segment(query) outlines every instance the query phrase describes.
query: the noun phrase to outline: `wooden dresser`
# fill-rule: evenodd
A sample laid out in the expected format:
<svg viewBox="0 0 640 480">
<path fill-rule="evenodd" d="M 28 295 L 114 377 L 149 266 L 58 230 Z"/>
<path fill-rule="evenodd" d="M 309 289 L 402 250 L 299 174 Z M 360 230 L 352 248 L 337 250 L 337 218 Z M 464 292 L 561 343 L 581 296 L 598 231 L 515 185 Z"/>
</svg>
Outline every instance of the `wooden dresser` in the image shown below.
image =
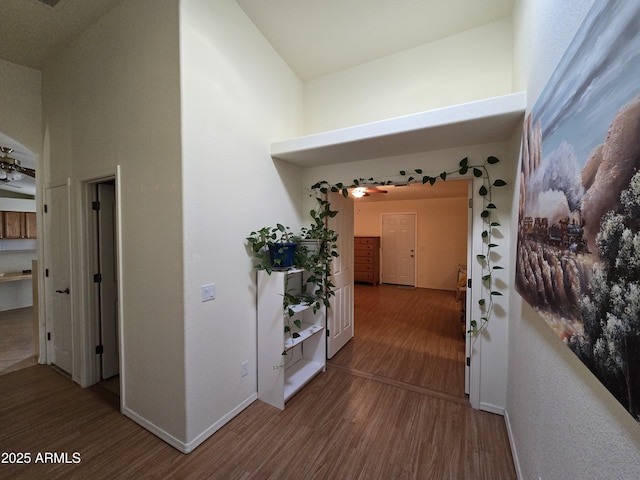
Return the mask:
<svg viewBox="0 0 640 480">
<path fill-rule="evenodd" d="M 354 281 L 368 283 L 375 285 L 379 284 L 380 272 L 379 261 L 380 241 L 380 237 L 354 237 Z"/>
</svg>

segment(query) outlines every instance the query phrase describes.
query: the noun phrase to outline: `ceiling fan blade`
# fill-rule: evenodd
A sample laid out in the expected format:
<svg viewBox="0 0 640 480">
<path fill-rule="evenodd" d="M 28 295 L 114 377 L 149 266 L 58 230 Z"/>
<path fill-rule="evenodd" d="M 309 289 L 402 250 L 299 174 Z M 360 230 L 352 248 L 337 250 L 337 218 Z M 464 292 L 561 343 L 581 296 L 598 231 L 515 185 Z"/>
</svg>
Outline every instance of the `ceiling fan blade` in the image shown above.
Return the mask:
<svg viewBox="0 0 640 480">
<path fill-rule="evenodd" d="M 32 169 L 25 167 L 24 167 L 21 166 L 16 168 L 17 171 L 31 177 L 35 179 L 36 173 L 34 169 Z"/>
</svg>

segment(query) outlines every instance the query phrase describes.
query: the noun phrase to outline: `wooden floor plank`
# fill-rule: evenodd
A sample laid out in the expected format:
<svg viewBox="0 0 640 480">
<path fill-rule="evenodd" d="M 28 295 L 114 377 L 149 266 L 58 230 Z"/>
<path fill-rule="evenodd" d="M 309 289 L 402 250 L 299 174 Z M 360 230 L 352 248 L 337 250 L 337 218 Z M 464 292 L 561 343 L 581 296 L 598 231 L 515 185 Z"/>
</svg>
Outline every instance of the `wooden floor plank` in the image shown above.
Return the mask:
<svg viewBox="0 0 640 480">
<path fill-rule="evenodd" d="M 373 330 L 367 333 L 362 318 L 356 325 L 356 335 L 350 352 L 317 377 L 288 402 L 283 412 L 257 400 L 190 454 L 182 454 L 122 415 L 109 402 L 104 389 L 98 386 L 83 389 L 61 374 L 46 366 L 35 366 L 0 376 L 0 452 L 29 452 L 32 457 L 43 452 L 80 453 L 81 462 L 77 464 L 58 464 L 0 465 L 0 478 L 33 479 L 113 479 L 117 478 L 330 480 L 339 479 L 516 479 L 503 417 L 471 409 L 457 387 L 443 375 L 435 381 L 426 378 L 433 367 L 414 366 L 409 374 L 393 379 L 394 371 L 403 372 L 404 364 L 416 355 L 429 359 L 442 355 L 450 362 L 458 356 L 455 333 L 460 324 L 433 326 L 427 319 L 415 320 L 414 311 L 434 306 L 437 295 L 415 292 L 416 301 L 401 293 L 409 311 L 394 313 L 400 326 L 377 319 L 377 327 L 389 333 L 389 338 L 377 338 Z M 429 353 L 421 343 L 431 343 L 427 335 L 450 337 L 451 345 L 438 345 Z M 368 367 L 364 359 L 384 350 L 393 354 L 388 359 L 378 359 Z M 419 334 L 420 330 L 427 332 L 418 339 L 391 338 L 390 332 Z M 384 303 L 387 292 L 372 292 Z M 452 376 L 458 375 L 456 362 Z M 364 339 L 356 343 L 360 333 Z"/>
</svg>

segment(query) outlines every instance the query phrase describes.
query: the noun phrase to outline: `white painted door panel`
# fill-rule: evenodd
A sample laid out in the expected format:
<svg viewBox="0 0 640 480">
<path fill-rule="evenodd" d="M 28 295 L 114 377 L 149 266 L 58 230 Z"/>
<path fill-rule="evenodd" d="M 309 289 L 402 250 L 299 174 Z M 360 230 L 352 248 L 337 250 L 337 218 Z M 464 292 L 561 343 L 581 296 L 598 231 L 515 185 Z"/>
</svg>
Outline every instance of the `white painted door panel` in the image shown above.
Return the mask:
<svg viewBox="0 0 640 480">
<path fill-rule="evenodd" d="M 353 271 L 353 238 L 354 210 L 353 199 L 344 197 L 340 194 L 331 194 L 330 201 L 333 209 L 340 212 L 329 221 L 329 227 L 338 233 L 338 250 L 339 256 L 332 261 L 332 280 L 335 286 L 335 295 L 331 300 L 331 305 L 327 313 L 327 325 L 328 329 L 327 344 L 327 358 L 331 358 L 354 336 Z"/>
<path fill-rule="evenodd" d="M 71 303 L 71 269 L 70 236 L 69 186 L 66 184 L 46 189 L 45 238 L 45 279 L 46 321 L 48 338 L 47 345 L 47 355 L 49 361 L 68 373 L 73 374 L 73 337 Z"/>
</svg>

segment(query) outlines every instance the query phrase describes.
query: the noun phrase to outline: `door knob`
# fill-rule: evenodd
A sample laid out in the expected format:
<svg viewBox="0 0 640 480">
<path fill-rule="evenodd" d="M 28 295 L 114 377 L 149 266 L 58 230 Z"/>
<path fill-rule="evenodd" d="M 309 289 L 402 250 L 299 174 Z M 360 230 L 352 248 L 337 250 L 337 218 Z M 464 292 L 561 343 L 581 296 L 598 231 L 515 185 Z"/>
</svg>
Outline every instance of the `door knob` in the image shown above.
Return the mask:
<svg viewBox="0 0 640 480">
<path fill-rule="evenodd" d="M 63 290 L 56 290 L 56 293 L 59 293 L 70 294 L 70 290 L 67 286 L 67 288 Z"/>
</svg>

